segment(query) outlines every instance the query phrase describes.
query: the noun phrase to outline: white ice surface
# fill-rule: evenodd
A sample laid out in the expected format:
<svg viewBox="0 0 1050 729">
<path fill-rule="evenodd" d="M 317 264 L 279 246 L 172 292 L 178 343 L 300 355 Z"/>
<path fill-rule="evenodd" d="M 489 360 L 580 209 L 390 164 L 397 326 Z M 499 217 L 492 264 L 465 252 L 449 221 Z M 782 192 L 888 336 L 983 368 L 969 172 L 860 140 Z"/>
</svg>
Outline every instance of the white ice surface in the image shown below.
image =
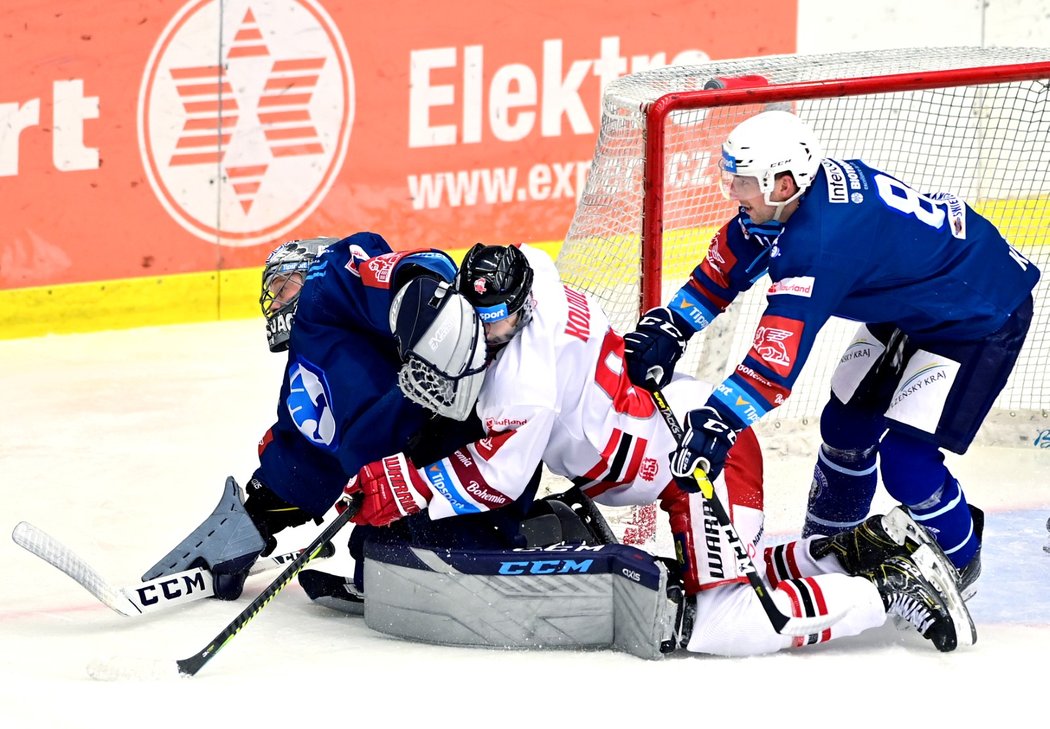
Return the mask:
<svg viewBox="0 0 1050 729">
<path fill-rule="evenodd" d="M 760 658 L 722 659 L 682 655 L 654 663 L 610 652 L 498 651 L 413 644 L 374 633 L 360 620 L 311 605 L 296 583 L 285 589 L 193 679 L 175 677 L 174 661 L 202 649 L 277 573 L 254 576 L 237 604 L 207 600 L 153 616 L 125 619 L 101 605 L 67 577 L 5 539 L 0 544 L 0 727 L 213 726 L 395 727 L 400 726 L 759 726 L 793 727 L 982 726 L 991 720 L 1042 726 L 1050 644 L 1050 559 L 1044 522 L 1050 514 L 1050 449 L 980 449 L 951 462 L 972 501 L 988 510 L 984 578 L 972 605 L 980 637 L 973 649 L 942 655 L 915 635 L 887 627 L 855 639 Z M 228 473 L 243 481 L 254 467 L 256 442 L 271 421 L 283 362 L 266 351 L 261 323 L 244 321 L 0 342 L 4 416 L 0 421 L 0 525 L 9 532 L 20 519 L 32 522 L 71 547 L 115 585 L 130 585 L 213 508 Z M 800 524 L 811 465 L 808 458 L 768 458 L 769 531 L 788 534 Z M 93 680 L 88 668 L 125 672 L 118 681 Z"/>
</svg>

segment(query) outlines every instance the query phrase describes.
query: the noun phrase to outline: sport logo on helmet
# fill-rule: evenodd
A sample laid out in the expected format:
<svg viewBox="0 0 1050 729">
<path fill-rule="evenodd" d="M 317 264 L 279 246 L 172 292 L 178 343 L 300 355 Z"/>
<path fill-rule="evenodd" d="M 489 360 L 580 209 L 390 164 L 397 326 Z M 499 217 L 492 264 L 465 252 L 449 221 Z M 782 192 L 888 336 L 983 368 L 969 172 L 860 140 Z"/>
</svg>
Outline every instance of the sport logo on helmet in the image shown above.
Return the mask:
<svg viewBox="0 0 1050 729">
<path fill-rule="evenodd" d="M 723 165 L 723 169 L 727 172 L 735 174 L 738 170 L 736 157 L 723 148 L 722 153 Z"/>
<path fill-rule="evenodd" d="M 485 278 L 479 277 L 474 281 L 473 286 L 476 293 L 480 295 L 485 293 L 487 288 L 487 282 Z"/>
<path fill-rule="evenodd" d="M 138 131 L 140 152 L 151 187 L 168 213 L 186 230 L 205 241 L 245 247 L 279 238 L 306 219 L 323 200 L 343 165 L 354 112 L 354 83 L 349 56 L 336 25 L 316 0 L 289 0 L 279 3 L 238 0 L 195 0 L 184 5 L 163 31 L 147 63 L 138 100 Z M 216 63 L 216 39 L 221 39 L 221 62 Z"/>
</svg>

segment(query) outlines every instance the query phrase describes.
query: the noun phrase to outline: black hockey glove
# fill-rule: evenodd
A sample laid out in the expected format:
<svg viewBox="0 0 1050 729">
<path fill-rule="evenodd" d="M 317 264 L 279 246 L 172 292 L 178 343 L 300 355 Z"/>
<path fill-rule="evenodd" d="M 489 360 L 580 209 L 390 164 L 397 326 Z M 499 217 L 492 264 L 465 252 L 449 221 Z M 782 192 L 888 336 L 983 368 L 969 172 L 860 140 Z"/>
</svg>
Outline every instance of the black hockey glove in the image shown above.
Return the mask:
<svg viewBox="0 0 1050 729">
<path fill-rule="evenodd" d="M 260 556 L 264 557 L 270 555 L 277 546 L 276 534 L 283 530 L 304 524 L 312 519 L 317 525 L 321 524 L 322 520 L 285 501 L 256 478 L 252 478 L 245 489 L 246 495 L 244 507 L 266 544 Z"/>
<path fill-rule="evenodd" d="M 649 390 L 661 388 L 670 382 L 676 364 L 684 352 L 689 338 L 684 333 L 668 307 L 657 307 L 647 312 L 640 320 L 635 330 L 625 335 L 625 360 L 628 377 L 633 384 Z"/>
<path fill-rule="evenodd" d="M 487 433 L 477 413 L 473 410 L 464 421 L 459 421 L 436 414 L 432 414 L 422 428 L 408 439 L 403 453 L 416 464 L 430 464 L 438 461 L 470 443 L 486 437 Z"/>
<path fill-rule="evenodd" d="M 714 407 L 705 406 L 687 413 L 685 420 L 686 431 L 679 448 L 670 454 L 670 466 L 672 473 L 678 480 L 679 485 L 688 491 L 697 492 L 699 488 L 692 477 L 694 470 L 698 467 L 705 471 L 709 479 L 713 481 L 722 471 L 730 449 L 737 440 L 737 432 Z"/>
</svg>

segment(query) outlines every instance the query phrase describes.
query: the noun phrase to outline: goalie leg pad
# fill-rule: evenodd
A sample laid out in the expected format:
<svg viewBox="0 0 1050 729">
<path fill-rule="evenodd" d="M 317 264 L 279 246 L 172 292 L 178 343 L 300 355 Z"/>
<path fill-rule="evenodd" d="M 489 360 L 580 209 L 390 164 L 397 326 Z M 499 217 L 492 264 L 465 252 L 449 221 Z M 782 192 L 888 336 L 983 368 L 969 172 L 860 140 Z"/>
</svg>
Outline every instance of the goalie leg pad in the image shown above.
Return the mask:
<svg viewBox="0 0 1050 729">
<path fill-rule="evenodd" d="M 216 596 L 222 599 L 234 599 L 239 596 L 248 570 L 266 544 L 244 507 L 240 488 L 232 476 L 226 480 L 222 497 L 213 512 L 192 532 L 142 576 L 143 581 L 199 567 L 209 568 L 215 577 Z"/>
<path fill-rule="evenodd" d="M 550 548 L 503 550 L 432 550 L 404 545 L 368 542 L 364 549 L 365 623 L 374 630 L 399 637 L 431 643 L 497 648 L 561 648 L 584 649 L 612 648 L 651 660 L 674 648 L 682 596 L 676 585 L 669 589 L 667 569 L 660 560 L 640 550 L 624 545 L 556 545 Z"/>
</svg>

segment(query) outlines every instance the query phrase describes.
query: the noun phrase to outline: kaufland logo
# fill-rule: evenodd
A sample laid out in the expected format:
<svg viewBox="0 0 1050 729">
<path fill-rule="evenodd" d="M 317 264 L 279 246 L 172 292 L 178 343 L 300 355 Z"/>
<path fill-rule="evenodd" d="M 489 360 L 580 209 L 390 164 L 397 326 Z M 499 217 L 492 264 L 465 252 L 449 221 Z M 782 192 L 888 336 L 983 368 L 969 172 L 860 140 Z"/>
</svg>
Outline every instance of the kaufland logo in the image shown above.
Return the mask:
<svg viewBox="0 0 1050 729">
<path fill-rule="evenodd" d="M 800 296 L 808 298 L 812 296 L 815 278 L 807 276 L 808 277 L 795 277 L 785 278 L 774 282 L 767 291 L 767 295 L 770 296 L 786 294 Z"/>
<path fill-rule="evenodd" d="M 344 161 L 354 114 L 354 89 L 351 62 L 337 27 L 318 2 L 311 0 L 199 0 L 186 4 L 165 28 L 148 61 L 139 96 L 138 127 L 140 150 L 150 184 L 166 210 L 185 229 L 203 240 L 234 246 L 246 246 L 280 239 L 315 210 L 331 187 Z"/>
</svg>

